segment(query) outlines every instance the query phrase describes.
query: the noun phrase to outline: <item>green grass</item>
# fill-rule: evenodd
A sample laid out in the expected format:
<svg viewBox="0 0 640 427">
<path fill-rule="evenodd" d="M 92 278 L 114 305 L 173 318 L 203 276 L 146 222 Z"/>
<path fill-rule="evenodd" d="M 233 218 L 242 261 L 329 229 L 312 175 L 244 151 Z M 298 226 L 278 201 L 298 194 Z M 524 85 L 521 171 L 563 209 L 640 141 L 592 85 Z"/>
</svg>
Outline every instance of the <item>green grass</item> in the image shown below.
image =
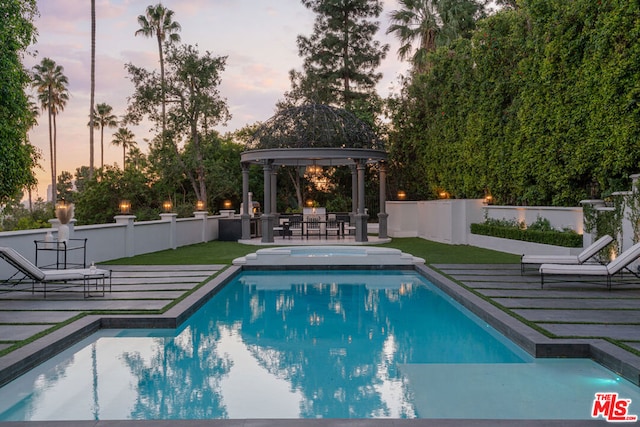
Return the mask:
<svg viewBox="0 0 640 427">
<path fill-rule="evenodd" d="M 167 250 L 104 262 L 100 264 L 127 265 L 157 265 L 210 264 L 231 264 L 232 260 L 258 250 L 260 246 L 247 245 L 231 242 L 212 241 L 204 243 L 181 247 L 175 250 Z M 391 243 L 377 246 L 395 248 L 418 257 L 424 258 L 428 264 L 492 264 L 519 263 L 520 256 L 464 245 L 450 245 L 429 241 L 419 238 L 394 238 Z"/>
</svg>

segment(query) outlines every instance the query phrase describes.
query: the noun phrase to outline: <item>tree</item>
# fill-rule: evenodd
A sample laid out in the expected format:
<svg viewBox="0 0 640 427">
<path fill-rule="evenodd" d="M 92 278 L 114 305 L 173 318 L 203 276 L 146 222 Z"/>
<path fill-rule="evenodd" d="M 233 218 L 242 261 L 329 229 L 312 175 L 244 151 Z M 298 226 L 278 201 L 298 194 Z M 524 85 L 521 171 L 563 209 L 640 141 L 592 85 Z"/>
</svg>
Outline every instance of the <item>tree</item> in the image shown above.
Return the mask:
<svg viewBox="0 0 640 427">
<path fill-rule="evenodd" d="M 99 103 L 96 107 L 94 114 L 94 127 L 100 128 L 101 132 L 100 138 L 101 150 L 101 167 L 105 166 L 104 165 L 104 128 L 107 127 L 114 128 L 118 126 L 117 116 L 113 115 L 112 112 L 113 108 L 109 105 L 105 103 Z"/>
<path fill-rule="evenodd" d="M 121 127 L 113 135 L 112 144 L 117 146 L 121 146 L 123 150 L 123 164 L 122 169 L 125 170 L 126 160 L 126 150 L 136 145 L 135 136 L 129 129 Z"/>
<path fill-rule="evenodd" d="M 138 22 L 141 28 L 134 32 L 136 36 L 141 35 L 148 37 L 156 36 L 158 46 L 160 69 L 161 93 L 161 104 L 162 112 L 161 116 L 162 124 L 162 135 L 166 130 L 166 111 L 165 88 L 165 75 L 163 51 L 163 43 L 167 40 L 170 44 L 180 42 L 180 37 L 177 33 L 181 30 L 180 24 L 173 20 L 174 11 L 167 9 L 160 3 L 155 6 L 149 5 L 146 10 L 146 15 L 138 15 Z"/>
<path fill-rule="evenodd" d="M 200 55 L 196 47 L 190 46 L 170 46 L 166 60 L 168 67 L 165 89 L 166 99 L 170 108 L 168 112 L 168 127 L 166 133 L 172 138 L 160 138 L 161 151 L 167 155 L 173 155 L 182 168 L 183 173 L 187 176 L 198 199 L 207 201 L 207 193 L 203 151 L 201 144 L 202 136 L 211 132 L 211 127 L 227 121 L 230 117 L 226 101 L 219 93 L 220 76 L 225 67 L 226 57 L 214 57 L 210 52 Z M 153 113 L 159 100 L 158 93 L 162 92 L 162 84 L 155 73 L 127 64 L 127 68 L 135 87 L 135 91 L 128 108 L 127 116 L 133 120 Z M 181 140 L 192 145 L 192 149 L 181 152 L 178 144 Z"/>
<path fill-rule="evenodd" d="M 73 189 L 73 176 L 70 172 L 66 171 L 62 171 L 58 177 L 57 188 L 57 192 L 61 200 L 64 200 L 69 203 L 73 203 L 74 201 L 76 192 Z"/>
<path fill-rule="evenodd" d="M 426 71 L 428 62 L 426 57 L 429 52 L 435 51 L 436 47 L 436 37 L 439 30 L 437 9 L 433 0 L 398 0 L 402 8 L 391 12 L 391 24 L 385 34 L 395 33 L 401 44 L 398 50 L 398 56 L 400 60 L 410 59 L 416 70 L 421 71 Z M 417 41 L 419 47 L 414 52 L 413 45 Z"/>
<path fill-rule="evenodd" d="M 95 115 L 94 104 L 95 106 L 95 62 L 96 28 L 95 0 L 91 0 L 91 73 L 90 96 L 90 120 L 89 124 L 90 132 L 90 163 L 89 170 L 92 177 L 94 170 L 94 137 Z"/>
<path fill-rule="evenodd" d="M 375 91 L 375 86 L 383 75 L 375 71 L 386 55 L 389 48 L 373 38 L 379 27 L 379 23 L 370 20 L 379 17 L 382 10 L 382 2 L 378 0 L 302 0 L 302 4 L 317 14 L 313 33 L 310 37 L 298 36 L 297 43 L 300 56 L 304 57 L 303 73 L 291 72 L 293 90 L 287 95 L 291 98 L 306 99 L 321 103 L 335 105 L 348 109 L 365 103 Z"/>
<path fill-rule="evenodd" d="M 50 160 L 52 184 L 52 197 L 54 204 L 57 198 L 56 191 L 56 116 L 63 110 L 69 98 L 68 87 L 68 80 L 64 73 L 64 68 L 56 63 L 51 58 L 43 58 L 41 63 L 34 66 L 33 85 L 37 90 L 41 108 L 48 111 L 49 140 L 50 146 Z"/>
<path fill-rule="evenodd" d="M 28 142 L 27 133 L 35 121 L 25 90 L 29 83 L 29 76 L 22 65 L 22 57 L 28 46 L 35 41 L 36 31 L 33 21 L 38 12 L 35 0 L 5 0 L 0 3 L 0 15 L 2 19 L 0 26 L 0 82 L 0 172 L 0 206 L 17 196 L 24 187 L 32 188 L 36 181 L 33 170 L 38 161 L 38 151 Z"/>
<path fill-rule="evenodd" d="M 428 68 L 428 54 L 434 52 L 438 45 L 447 45 L 460 36 L 469 36 L 470 32 L 474 26 L 474 18 L 482 9 L 482 5 L 476 0 L 399 0 L 402 9 L 391 11 L 391 26 L 387 29 L 386 34 L 394 33 L 402 44 L 398 50 L 398 57 L 402 60 L 410 59 L 417 72 L 425 72 Z M 418 46 L 414 51 L 412 46 L 417 42 Z"/>
</svg>

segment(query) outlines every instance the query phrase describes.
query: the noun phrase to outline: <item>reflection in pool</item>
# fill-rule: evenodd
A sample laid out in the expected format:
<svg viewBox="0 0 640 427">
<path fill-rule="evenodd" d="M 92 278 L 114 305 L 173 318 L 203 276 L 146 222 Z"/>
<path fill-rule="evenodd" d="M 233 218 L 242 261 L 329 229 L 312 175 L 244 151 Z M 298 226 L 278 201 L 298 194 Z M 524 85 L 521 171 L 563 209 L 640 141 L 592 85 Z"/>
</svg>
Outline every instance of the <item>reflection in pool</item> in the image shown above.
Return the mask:
<svg viewBox="0 0 640 427">
<path fill-rule="evenodd" d="M 0 389 L 0 420 L 284 418 L 362 418 L 381 417 L 404 418 L 589 418 L 594 393 L 611 390 L 625 397 L 640 399 L 636 388 L 591 361 L 546 360 L 538 362 L 457 305 L 417 273 L 404 271 L 296 271 L 263 273 L 243 272 L 177 330 L 104 330 Z"/>
</svg>

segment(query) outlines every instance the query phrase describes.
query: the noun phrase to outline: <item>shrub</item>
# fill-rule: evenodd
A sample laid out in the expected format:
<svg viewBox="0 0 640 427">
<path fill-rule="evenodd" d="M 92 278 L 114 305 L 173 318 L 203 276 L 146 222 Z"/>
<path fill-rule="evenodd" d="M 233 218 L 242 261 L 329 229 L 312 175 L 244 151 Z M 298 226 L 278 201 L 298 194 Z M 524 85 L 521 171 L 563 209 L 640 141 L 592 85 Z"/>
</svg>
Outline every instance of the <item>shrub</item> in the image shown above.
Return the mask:
<svg viewBox="0 0 640 427">
<path fill-rule="evenodd" d="M 581 235 L 572 230 L 564 230 L 560 231 L 553 229 L 549 221 L 545 219 L 539 218 L 528 227 L 523 222 L 519 222 L 515 220 L 502 220 L 488 219 L 483 223 L 479 223 L 471 224 L 471 233 L 481 235 L 546 244 L 558 246 L 571 247 L 583 247 L 582 235 Z"/>
</svg>

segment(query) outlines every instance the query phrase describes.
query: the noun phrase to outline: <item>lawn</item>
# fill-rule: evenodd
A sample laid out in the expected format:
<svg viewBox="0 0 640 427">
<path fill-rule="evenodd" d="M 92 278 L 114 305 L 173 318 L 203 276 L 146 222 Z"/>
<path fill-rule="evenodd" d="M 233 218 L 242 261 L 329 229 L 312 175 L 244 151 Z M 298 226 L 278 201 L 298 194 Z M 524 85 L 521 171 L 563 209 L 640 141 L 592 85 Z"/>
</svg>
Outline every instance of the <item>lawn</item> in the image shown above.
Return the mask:
<svg viewBox="0 0 640 427">
<path fill-rule="evenodd" d="M 181 247 L 175 250 L 167 250 L 109 261 L 100 264 L 129 265 L 205 264 L 231 264 L 232 260 L 258 250 L 259 246 L 246 245 L 233 242 L 212 241 L 204 243 Z M 451 245 L 433 242 L 419 238 L 394 238 L 391 243 L 379 246 L 395 248 L 418 257 L 424 258 L 428 264 L 492 264 L 519 263 L 520 256 L 464 245 Z"/>
</svg>

